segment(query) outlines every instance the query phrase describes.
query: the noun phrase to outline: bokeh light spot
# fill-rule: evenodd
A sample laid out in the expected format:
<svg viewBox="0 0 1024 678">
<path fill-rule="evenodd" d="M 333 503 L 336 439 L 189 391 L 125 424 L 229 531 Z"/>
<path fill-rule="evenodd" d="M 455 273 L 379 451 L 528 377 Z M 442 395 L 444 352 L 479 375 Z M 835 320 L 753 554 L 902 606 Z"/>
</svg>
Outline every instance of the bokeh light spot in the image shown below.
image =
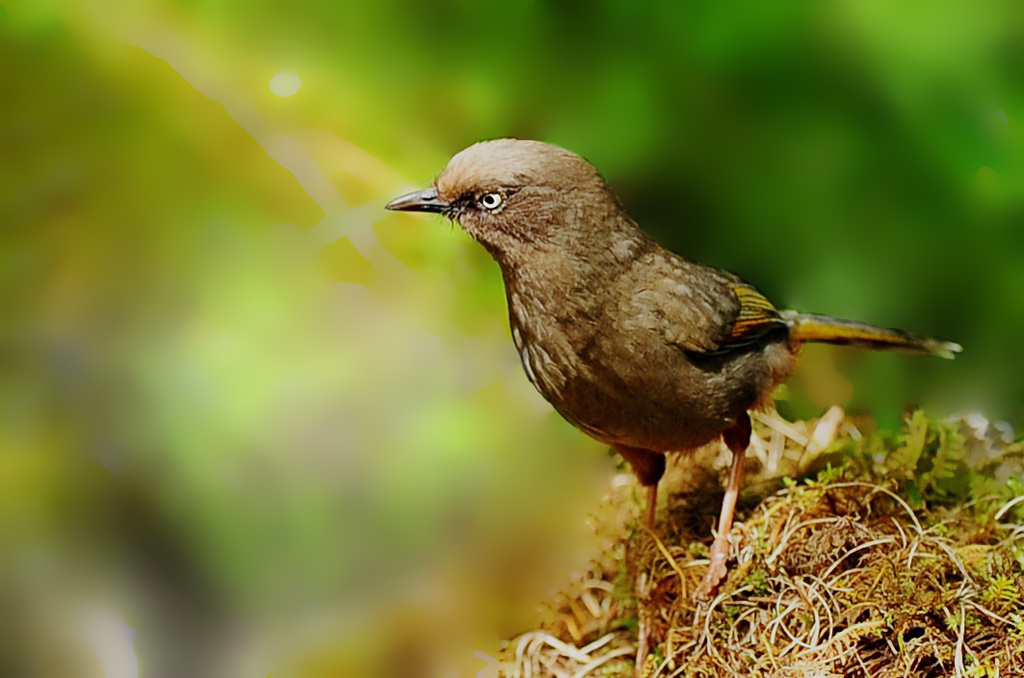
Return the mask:
<svg viewBox="0 0 1024 678">
<path fill-rule="evenodd" d="M 301 86 L 301 80 L 295 73 L 278 73 L 270 80 L 269 87 L 274 94 L 280 97 L 289 97 L 297 92 Z"/>
<path fill-rule="evenodd" d="M 995 182 L 998 178 L 997 173 L 991 167 L 983 166 L 977 171 L 977 179 L 982 182 Z"/>
<path fill-rule="evenodd" d="M 134 650 L 135 631 L 116 615 L 108 610 L 102 609 L 86 610 L 81 618 L 82 630 L 88 643 L 93 649 L 103 668 L 105 678 L 139 678 L 138 662 Z"/>
</svg>

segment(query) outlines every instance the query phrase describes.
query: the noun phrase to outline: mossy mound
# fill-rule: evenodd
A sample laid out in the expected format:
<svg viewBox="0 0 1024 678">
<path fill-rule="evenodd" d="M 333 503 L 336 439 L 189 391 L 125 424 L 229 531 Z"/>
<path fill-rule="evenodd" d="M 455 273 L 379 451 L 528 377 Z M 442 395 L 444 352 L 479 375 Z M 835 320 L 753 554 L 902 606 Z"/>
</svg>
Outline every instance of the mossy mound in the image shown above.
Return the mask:
<svg viewBox="0 0 1024 678">
<path fill-rule="evenodd" d="M 863 434 L 835 409 L 819 421 L 791 424 L 763 416 L 754 448 L 762 473 L 749 479 L 740 518 L 733 529 L 729 576 L 714 599 L 696 605 L 690 597 L 704 573 L 710 534 L 688 515 L 713 516 L 705 508 L 716 500 L 700 489 L 670 496 L 666 514 L 653 534 L 622 518 L 622 499 L 632 499 L 631 485 L 625 482 L 594 522 L 608 547 L 549 604 L 548 621 L 539 630 L 520 636 L 508 651 L 502 670 L 509 676 L 632 676 L 638 653 L 641 676 L 978 676 L 1024 675 L 1024 484 L 1021 479 L 1022 445 L 977 417 L 933 423 L 918 411 L 909 417 L 902 435 Z M 692 479 L 693 463 L 679 465 Z"/>
</svg>

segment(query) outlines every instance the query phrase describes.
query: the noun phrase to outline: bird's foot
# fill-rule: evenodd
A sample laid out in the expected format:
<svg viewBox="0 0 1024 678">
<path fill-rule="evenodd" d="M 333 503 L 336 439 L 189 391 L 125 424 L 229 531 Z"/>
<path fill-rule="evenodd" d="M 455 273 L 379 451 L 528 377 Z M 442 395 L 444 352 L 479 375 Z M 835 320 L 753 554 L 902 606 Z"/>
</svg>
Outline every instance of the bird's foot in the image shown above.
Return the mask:
<svg viewBox="0 0 1024 678">
<path fill-rule="evenodd" d="M 751 433 L 751 423 L 747 414 L 734 427 L 723 432 L 723 440 L 732 453 L 729 481 L 726 490 L 719 519 L 717 535 L 712 545 L 709 556 L 710 560 L 708 570 L 703 580 L 694 593 L 693 600 L 697 602 L 707 599 L 712 595 L 727 574 L 726 563 L 728 559 L 730 546 L 729 535 L 733 522 L 735 508 L 742 482 L 744 453 L 750 441 Z"/>
<path fill-rule="evenodd" d="M 711 597 L 727 574 L 728 570 L 726 564 L 728 559 L 730 543 L 727 534 L 719 534 L 713 544 L 709 555 L 710 563 L 705 576 L 693 595 L 693 601 L 698 602 L 704 601 Z"/>
</svg>

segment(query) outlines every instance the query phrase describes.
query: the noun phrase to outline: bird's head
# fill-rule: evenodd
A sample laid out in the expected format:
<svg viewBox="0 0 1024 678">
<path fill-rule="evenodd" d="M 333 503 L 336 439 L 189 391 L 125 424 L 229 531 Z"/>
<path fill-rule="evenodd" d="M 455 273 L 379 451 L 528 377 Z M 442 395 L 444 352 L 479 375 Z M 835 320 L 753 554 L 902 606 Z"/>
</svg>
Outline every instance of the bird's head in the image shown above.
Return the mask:
<svg viewBox="0 0 1024 678">
<path fill-rule="evenodd" d="M 386 206 L 391 210 L 440 213 L 456 221 L 501 262 L 536 248 L 571 248 L 581 239 L 610 229 L 616 220 L 626 216 L 610 188 L 592 165 L 581 157 L 558 146 L 537 141 L 510 139 L 500 139 L 477 143 L 454 156 L 430 188 L 399 197 Z"/>
</svg>

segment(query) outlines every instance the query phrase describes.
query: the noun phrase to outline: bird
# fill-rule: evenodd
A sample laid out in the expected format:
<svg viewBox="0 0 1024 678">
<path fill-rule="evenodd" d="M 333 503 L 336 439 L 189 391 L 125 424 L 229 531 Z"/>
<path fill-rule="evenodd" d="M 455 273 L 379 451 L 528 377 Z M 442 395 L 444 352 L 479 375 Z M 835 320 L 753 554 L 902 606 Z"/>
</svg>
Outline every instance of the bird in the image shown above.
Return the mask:
<svg viewBox="0 0 1024 678">
<path fill-rule="evenodd" d="M 645 523 L 653 529 L 660 480 L 665 470 L 665 453 L 689 452 L 721 438 L 732 455 L 727 485 L 705 576 L 695 592 L 695 599 L 710 597 L 728 573 L 729 534 L 742 481 L 743 460 L 752 435 L 750 412 L 771 406 L 774 389 L 792 373 L 802 344 L 818 342 L 951 358 L 963 349 L 956 343 L 832 317 L 777 309 L 761 292 L 732 273 L 692 261 L 659 245 L 637 225 L 599 171 L 580 155 L 548 142 L 507 138 L 477 142 L 453 156 L 430 187 L 398 197 L 385 206 L 390 211 L 437 213 L 455 222 L 484 247 L 499 265 L 506 294 L 511 335 L 528 379 L 561 416 L 584 433 L 618 451 L 647 490 Z"/>
</svg>

